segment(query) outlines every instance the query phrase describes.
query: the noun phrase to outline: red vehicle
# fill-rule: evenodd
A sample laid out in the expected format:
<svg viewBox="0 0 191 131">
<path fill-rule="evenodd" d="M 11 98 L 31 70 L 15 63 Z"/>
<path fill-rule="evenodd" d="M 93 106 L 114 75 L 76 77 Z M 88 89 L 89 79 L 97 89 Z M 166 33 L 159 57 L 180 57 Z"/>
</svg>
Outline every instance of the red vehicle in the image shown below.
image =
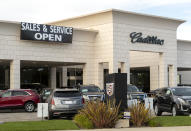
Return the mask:
<svg viewBox="0 0 191 131">
<path fill-rule="evenodd" d="M 41 102 L 40 101 L 40 98 L 38 94 L 34 91 L 29 89 L 18 89 L 16 90 L 6 90 L 0 93 L 0 109 L 7 109 L 24 108 L 25 110 L 25 111 L 29 112 L 33 112 L 35 109 L 37 105 L 37 103 Z"/>
</svg>

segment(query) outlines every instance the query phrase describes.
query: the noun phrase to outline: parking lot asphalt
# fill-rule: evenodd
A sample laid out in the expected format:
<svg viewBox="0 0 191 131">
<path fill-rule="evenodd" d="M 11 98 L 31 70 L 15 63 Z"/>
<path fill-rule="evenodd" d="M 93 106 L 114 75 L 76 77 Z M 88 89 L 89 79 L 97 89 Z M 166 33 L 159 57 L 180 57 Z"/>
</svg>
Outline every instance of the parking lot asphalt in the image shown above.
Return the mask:
<svg viewBox="0 0 191 131">
<path fill-rule="evenodd" d="M 35 112 L 29 113 L 22 110 L 1 110 L 0 113 L 0 121 L 2 122 L 6 122 L 21 121 L 38 121 L 42 119 L 37 117 L 37 112 Z"/>
<path fill-rule="evenodd" d="M 23 111 L 25 110 L 19 109 L 21 110 L 0 110 L 0 122 L 7 122 L 22 121 L 37 121 L 42 120 L 42 118 L 38 118 L 37 116 L 37 112 L 34 112 L 30 113 Z M 163 113 L 164 116 L 169 116 L 172 114 L 170 113 Z M 61 119 L 69 119 L 67 118 L 58 118 Z M 58 119 L 57 117 L 56 119 Z"/>
</svg>

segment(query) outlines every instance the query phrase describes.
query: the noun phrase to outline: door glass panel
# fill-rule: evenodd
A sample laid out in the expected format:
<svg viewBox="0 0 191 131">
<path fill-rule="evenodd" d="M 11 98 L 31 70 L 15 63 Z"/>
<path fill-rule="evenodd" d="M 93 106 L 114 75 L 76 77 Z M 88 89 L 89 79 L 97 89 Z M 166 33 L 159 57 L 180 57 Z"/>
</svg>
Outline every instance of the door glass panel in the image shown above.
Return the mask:
<svg viewBox="0 0 191 131">
<path fill-rule="evenodd" d="M 23 91 L 14 91 L 13 94 L 13 96 L 25 96 L 29 94 Z"/>
<path fill-rule="evenodd" d="M 3 95 L 2 93 L 2 97 L 10 97 L 11 96 L 11 92 L 9 90 L 7 93 L 6 91 Z"/>
<path fill-rule="evenodd" d="M 142 67 L 138 68 L 131 68 L 130 71 L 130 82 L 131 84 L 137 86 L 140 91 L 147 92 L 147 93 L 150 92 L 150 68 L 148 67 Z"/>
</svg>

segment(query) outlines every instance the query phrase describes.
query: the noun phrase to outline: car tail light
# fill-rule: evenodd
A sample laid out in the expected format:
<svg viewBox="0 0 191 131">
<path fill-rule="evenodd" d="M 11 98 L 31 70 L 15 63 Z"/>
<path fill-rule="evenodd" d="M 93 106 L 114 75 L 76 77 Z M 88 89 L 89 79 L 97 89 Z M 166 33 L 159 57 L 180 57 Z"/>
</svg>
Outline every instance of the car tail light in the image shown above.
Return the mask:
<svg viewBox="0 0 191 131">
<path fill-rule="evenodd" d="M 55 105 L 54 99 L 51 100 L 51 105 Z"/>
<path fill-rule="evenodd" d="M 82 104 L 85 104 L 85 100 L 86 99 L 82 98 Z"/>
</svg>

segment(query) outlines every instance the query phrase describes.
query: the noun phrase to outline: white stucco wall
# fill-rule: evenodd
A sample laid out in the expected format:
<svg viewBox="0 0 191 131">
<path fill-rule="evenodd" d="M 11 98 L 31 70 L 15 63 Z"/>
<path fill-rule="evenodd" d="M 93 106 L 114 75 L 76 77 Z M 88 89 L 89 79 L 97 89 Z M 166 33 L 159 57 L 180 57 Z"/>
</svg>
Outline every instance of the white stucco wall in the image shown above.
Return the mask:
<svg viewBox="0 0 191 131">
<path fill-rule="evenodd" d="M 123 59 L 122 61 L 128 58 L 128 52 L 131 51 L 143 51 L 160 53 L 159 58 L 159 87 L 161 87 L 168 86 L 167 69 L 168 65 L 173 65 L 173 69 L 170 76 L 172 77 L 171 79 L 170 86 L 176 85 L 177 83 L 177 49 L 176 32 L 178 25 L 182 23 L 182 21 L 171 20 L 169 19 L 164 19 L 157 17 L 152 17 L 143 15 L 117 11 L 113 11 L 114 35 L 114 49 L 115 55 L 114 57 L 116 60 Z M 143 37 L 150 36 L 157 36 L 159 40 L 160 39 L 161 39 L 165 40 L 164 45 L 158 45 L 150 44 L 136 43 L 132 44 L 129 35 L 133 32 L 141 32 L 143 33 Z M 130 57 L 130 62 L 132 58 Z M 152 63 L 153 60 L 149 62 Z M 120 57 L 123 56 L 125 57 Z"/>
<path fill-rule="evenodd" d="M 168 65 L 172 65 L 173 68 L 171 74 L 171 85 L 176 85 L 177 81 L 176 82 L 177 76 L 177 50 L 176 31 L 178 26 L 184 21 L 153 16 L 146 15 L 117 10 L 109 10 L 105 11 L 75 18 L 59 21 L 50 24 L 60 25 L 71 26 L 82 28 L 92 29 L 99 30 L 99 33 L 97 37 L 94 50 L 95 50 L 95 70 L 97 70 L 95 76 L 95 84 L 102 85 L 103 78 L 100 76 L 103 74 L 102 71 L 103 66 L 99 63 L 105 62 L 109 63 L 109 72 L 112 73 L 117 72 L 120 63 L 123 67 L 123 72 L 129 73 L 129 64 L 130 62 L 129 51 L 133 50 L 138 51 L 147 51 L 160 53 L 159 57 L 159 61 L 160 87 L 167 86 L 167 69 Z M 144 37 L 148 35 L 156 36 L 160 39 L 164 39 L 165 41 L 164 45 L 140 44 L 139 43 L 131 44 L 129 36 L 131 32 L 142 32 Z M 152 69 L 155 70 L 154 66 Z M 129 76 L 128 81 L 129 83 Z"/>
<path fill-rule="evenodd" d="M 178 49 L 177 53 L 177 57 L 178 61 L 177 60 L 178 66 L 178 67 L 182 67 L 187 68 L 185 67 L 190 68 L 191 66 L 191 57 L 190 59 L 191 53 L 191 41 L 178 40 L 177 43 L 177 51 Z"/>
<path fill-rule="evenodd" d="M 110 12 L 102 12 L 104 13 L 99 13 L 97 14 L 84 16 L 66 20 L 54 22 L 50 24 L 52 24 L 66 26 L 71 26 L 77 28 L 81 28 L 98 30 L 99 32 L 96 37 L 94 45 L 94 55 L 92 60 L 94 61 L 94 67 L 90 66 L 92 67 L 89 68 L 94 69 L 94 80 L 92 83 L 88 83 L 86 84 L 91 84 L 93 83 L 103 88 L 103 63 L 110 63 L 110 71 L 114 70 L 113 61 L 113 24 L 112 13 Z"/>
<path fill-rule="evenodd" d="M 71 62 L 84 63 L 83 78 L 84 84 L 95 84 L 103 88 L 103 72 L 104 64 L 107 63 L 110 73 L 117 73 L 119 67 L 122 67 L 122 71 L 129 74 L 130 64 L 132 58 L 132 63 L 136 63 L 133 57 L 131 58 L 129 54 L 130 51 L 140 51 L 155 52 L 159 54 L 158 62 L 159 68 L 159 87 L 167 86 L 167 68 L 169 64 L 173 66 L 171 82 L 171 85 L 176 85 L 177 67 L 177 49 L 176 32 L 178 25 L 184 21 L 171 19 L 128 12 L 116 10 L 108 10 L 105 11 L 88 15 L 50 23 L 49 24 L 74 27 L 73 44 L 61 44 L 45 42 L 27 41 L 21 41 L 19 36 L 20 32 L 20 25 L 12 23 L 0 22 L 0 59 L 5 59 L 14 61 L 11 66 L 11 69 L 18 69 L 20 65 L 19 65 L 18 61 L 24 60 L 39 61 Z M 131 32 L 142 32 L 144 38 L 148 35 L 152 36 L 156 36 L 160 39 L 165 39 L 164 45 L 141 44 L 139 43 L 131 44 L 129 36 Z M 16 75 L 19 72 L 12 72 L 12 74 L 16 74 L 11 78 L 12 83 L 18 87 L 20 83 L 14 83 L 21 78 Z M 140 65 L 144 65 L 147 61 L 143 61 Z M 152 60 L 147 60 L 151 63 L 156 63 Z M 76 29 L 78 28 L 88 29 L 89 30 Z M 151 69 L 156 70 L 156 66 Z M 92 29 L 97 31 L 91 31 Z M 128 81 L 129 83 L 129 76 Z"/>
<path fill-rule="evenodd" d="M 159 87 L 159 72 L 158 74 L 159 70 L 158 68 L 159 66 L 159 53 L 149 52 L 134 51 L 130 51 L 130 65 L 131 69 L 133 67 L 149 67 L 150 69 L 150 89 L 153 90 L 159 88 L 158 85 Z"/>
<path fill-rule="evenodd" d="M 177 47 L 178 51 L 177 52 L 178 60 L 177 64 L 178 62 L 178 68 L 180 68 L 180 70 L 182 69 L 185 71 L 178 71 L 179 76 L 180 74 L 181 76 L 181 84 L 191 84 L 191 59 L 190 55 L 191 57 L 191 41 L 179 40 L 177 42 Z"/>
<path fill-rule="evenodd" d="M 12 75 L 10 77 L 11 84 L 11 88 L 20 88 L 20 76 L 18 72 L 20 72 L 20 61 L 26 60 L 29 61 L 42 61 L 63 62 L 68 62 L 85 63 L 89 63 L 90 66 L 93 66 L 94 46 L 95 40 L 97 33 L 96 31 L 93 31 L 74 29 L 73 38 L 73 43 L 71 44 L 54 43 L 48 42 L 26 41 L 20 40 L 20 24 L 8 23 L 0 22 L 0 59 L 3 60 L 9 60 L 14 62 L 11 62 L 10 70 Z M 89 82 L 87 83 L 91 83 L 94 81 L 93 74 L 90 73 L 95 72 L 93 68 L 89 68 L 87 72 L 89 73 L 84 75 L 84 77 L 89 77 L 84 80 Z"/>
</svg>

